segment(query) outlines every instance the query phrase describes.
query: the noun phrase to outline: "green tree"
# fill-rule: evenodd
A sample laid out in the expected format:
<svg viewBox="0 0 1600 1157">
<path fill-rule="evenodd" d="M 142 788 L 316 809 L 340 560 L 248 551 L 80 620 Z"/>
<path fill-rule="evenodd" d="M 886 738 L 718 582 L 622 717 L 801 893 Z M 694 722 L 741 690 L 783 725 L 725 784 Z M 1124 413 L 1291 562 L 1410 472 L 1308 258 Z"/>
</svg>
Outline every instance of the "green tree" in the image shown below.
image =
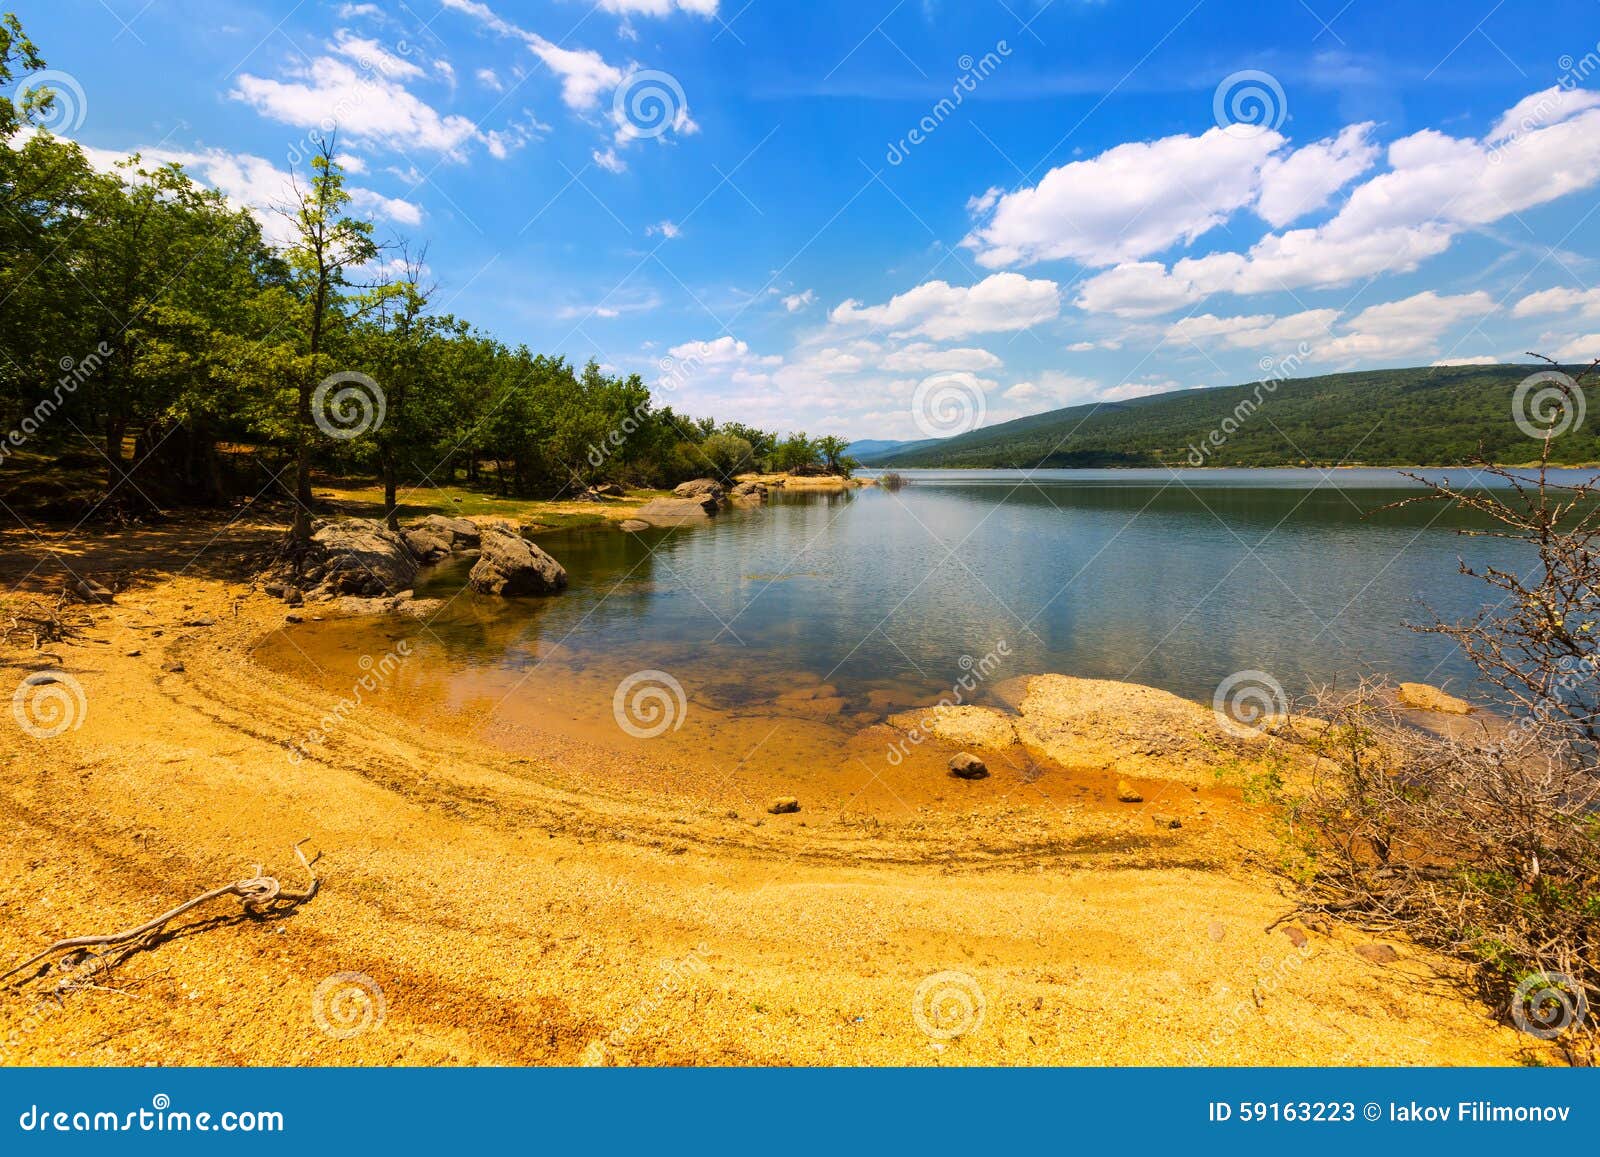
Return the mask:
<svg viewBox="0 0 1600 1157">
<path fill-rule="evenodd" d="M 311 470 L 317 430 L 312 410 L 313 392 L 332 366 L 327 350 L 350 320 L 353 297 L 349 271 L 373 262 L 379 254 L 371 223 L 346 214 L 351 197 L 344 187 L 343 171 L 335 157 L 335 136 L 317 138 L 307 186 L 295 179 L 292 202 L 285 212 L 296 233 L 286 255 L 295 297 L 303 355 L 294 368 L 295 406 L 292 428 L 295 464 L 293 540 L 302 545 L 310 540 L 312 503 Z"/>
</svg>

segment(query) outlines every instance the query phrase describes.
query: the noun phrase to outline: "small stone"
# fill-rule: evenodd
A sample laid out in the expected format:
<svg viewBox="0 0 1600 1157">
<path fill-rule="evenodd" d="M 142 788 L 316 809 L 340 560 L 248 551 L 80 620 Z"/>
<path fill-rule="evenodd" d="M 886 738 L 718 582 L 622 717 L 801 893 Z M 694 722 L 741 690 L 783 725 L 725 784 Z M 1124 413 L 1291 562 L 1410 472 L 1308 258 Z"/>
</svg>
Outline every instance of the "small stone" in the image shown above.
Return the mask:
<svg viewBox="0 0 1600 1157">
<path fill-rule="evenodd" d="M 214 626 L 216 622 L 214 616 L 203 615 L 183 622 L 185 627 L 207 627 Z"/>
<path fill-rule="evenodd" d="M 1290 941 L 1295 948 L 1304 948 L 1308 942 L 1308 937 L 1302 929 L 1293 925 L 1285 925 L 1279 929 Z"/>
<path fill-rule="evenodd" d="M 298 614 L 290 613 L 285 615 L 285 622 L 291 624 L 298 624 L 303 622 L 303 616 Z"/>
<path fill-rule="evenodd" d="M 786 814 L 798 812 L 801 808 L 798 799 L 791 797 L 780 797 L 773 800 L 767 809 L 770 814 Z"/>
<path fill-rule="evenodd" d="M 139 657 L 143 652 L 139 649 L 133 649 L 126 652 L 126 657 Z"/>
<path fill-rule="evenodd" d="M 1170 816 L 1163 813 L 1153 813 L 1151 818 L 1156 827 L 1166 829 L 1177 829 L 1182 827 L 1182 822 L 1176 817 Z"/>
<path fill-rule="evenodd" d="M 278 583 L 267 583 L 262 588 L 265 594 L 271 597 L 282 599 L 285 595 L 286 591 L 284 584 Z"/>
<path fill-rule="evenodd" d="M 182 673 L 186 670 L 184 664 L 180 662 L 176 662 L 167 666 L 166 670 L 171 673 Z"/>
<path fill-rule="evenodd" d="M 1141 793 L 1125 780 L 1119 780 L 1117 784 L 1117 797 L 1120 802 L 1129 803 L 1143 803 L 1143 797 Z"/>
<path fill-rule="evenodd" d="M 989 772 L 985 763 L 979 757 L 963 751 L 950 759 L 948 766 L 952 775 L 966 779 L 979 779 L 988 776 Z"/>
<path fill-rule="evenodd" d="M 1368 943 L 1355 946 L 1353 950 L 1356 954 L 1373 963 L 1383 964 L 1392 963 L 1400 959 L 1398 952 L 1391 945 L 1380 943 Z"/>
</svg>

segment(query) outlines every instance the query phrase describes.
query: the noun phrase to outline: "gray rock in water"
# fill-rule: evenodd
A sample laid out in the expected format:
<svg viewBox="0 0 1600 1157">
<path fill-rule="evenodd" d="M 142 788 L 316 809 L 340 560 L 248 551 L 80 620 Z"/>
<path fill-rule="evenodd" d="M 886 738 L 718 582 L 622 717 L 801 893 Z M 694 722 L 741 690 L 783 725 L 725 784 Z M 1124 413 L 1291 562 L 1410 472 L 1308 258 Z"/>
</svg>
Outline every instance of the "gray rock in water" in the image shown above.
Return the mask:
<svg viewBox="0 0 1600 1157">
<path fill-rule="evenodd" d="M 620 524 L 621 529 L 627 531 L 634 532 L 651 529 L 651 523 L 642 520 L 630 518 L 622 521 Z"/>
<path fill-rule="evenodd" d="M 951 758 L 948 765 L 951 774 L 964 779 L 978 779 L 988 776 L 989 771 L 984 761 L 971 753 L 963 752 Z"/>
<path fill-rule="evenodd" d="M 757 503 L 765 501 L 768 495 L 768 488 L 764 483 L 752 480 L 736 484 L 730 492 L 731 499 L 738 502 Z"/>
<path fill-rule="evenodd" d="M 468 585 L 476 592 L 506 597 L 551 594 L 567 587 L 567 576 L 563 567 L 539 547 L 514 534 L 496 529 L 485 533 L 481 541 L 481 555 L 469 574 Z"/>
<path fill-rule="evenodd" d="M 681 499 L 656 499 L 646 504 L 634 513 L 637 519 L 658 527 L 674 527 L 705 522 L 718 508 L 717 499 L 709 497 Z"/>
<path fill-rule="evenodd" d="M 675 487 L 673 493 L 680 498 L 697 498 L 708 497 L 720 503 L 725 495 L 725 490 L 721 484 L 712 479 L 706 478 L 701 478 L 682 483 Z"/>
<path fill-rule="evenodd" d="M 414 586 L 418 568 L 415 557 L 402 538 L 374 520 L 353 518 L 322 523 L 314 532 L 311 543 L 316 566 L 308 569 L 320 572 L 319 593 L 327 597 L 346 596 L 370 597 L 391 596 Z"/>
</svg>

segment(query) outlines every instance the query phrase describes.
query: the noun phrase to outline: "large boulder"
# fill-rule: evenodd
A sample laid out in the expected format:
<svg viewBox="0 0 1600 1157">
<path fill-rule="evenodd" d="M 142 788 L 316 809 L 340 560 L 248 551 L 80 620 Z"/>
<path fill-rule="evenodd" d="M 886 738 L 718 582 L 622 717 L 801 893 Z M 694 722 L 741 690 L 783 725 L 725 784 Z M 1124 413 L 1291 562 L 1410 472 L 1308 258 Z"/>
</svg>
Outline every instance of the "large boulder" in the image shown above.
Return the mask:
<svg viewBox="0 0 1600 1157">
<path fill-rule="evenodd" d="M 324 597 L 355 596 L 367 598 L 396 595 L 413 588 L 418 570 L 417 560 L 403 539 L 380 523 L 369 519 L 350 518 L 318 523 L 315 527 L 304 571 L 304 579 L 314 584 L 315 593 Z"/>
<path fill-rule="evenodd" d="M 466 518 L 440 515 L 429 515 L 411 524 L 400 532 L 405 542 L 423 563 L 435 563 L 457 551 L 475 548 L 479 545 L 481 534 L 477 524 Z"/>
<path fill-rule="evenodd" d="M 673 493 L 677 498 L 699 498 L 708 497 L 720 503 L 726 493 L 723 486 L 714 480 L 707 478 L 701 478 L 682 483 L 675 487 Z"/>
<path fill-rule="evenodd" d="M 480 557 L 470 571 L 468 582 L 475 592 L 506 597 L 550 594 L 565 588 L 568 578 L 563 567 L 539 547 L 514 534 L 497 528 L 488 531 L 482 536 Z"/>
<path fill-rule="evenodd" d="M 655 499 L 633 512 L 636 519 L 657 527 L 675 527 L 705 522 L 718 510 L 718 500 L 709 496 L 698 498 L 674 499 Z"/>
</svg>

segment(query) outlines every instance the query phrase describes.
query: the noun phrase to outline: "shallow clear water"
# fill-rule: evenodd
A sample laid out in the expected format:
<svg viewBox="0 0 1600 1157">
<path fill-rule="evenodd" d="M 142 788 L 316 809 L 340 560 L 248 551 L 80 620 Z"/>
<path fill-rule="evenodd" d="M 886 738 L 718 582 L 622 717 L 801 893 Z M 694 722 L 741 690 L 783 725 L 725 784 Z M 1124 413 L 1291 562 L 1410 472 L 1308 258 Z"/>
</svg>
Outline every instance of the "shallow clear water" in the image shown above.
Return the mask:
<svg viewBox="0 0 1600 1157">
<path fill-rule="evenodd" d="M 573 589 L 557 599 L 489 615 L 518 625 L 509 634 L 487 633 L 482 603 L 449 608 L 432 628 L 460 661 L 524 665 L 535 642 L 557 642 L 592 659 L 648 654 L 690 672 L 749 667 L 813 673 L 847 695 L 892 679 L 946 690 L 965 665 L 1006 644 L 1008 674 L 1058 672 L 1147 683 L 1208 700 L 1221 679 L 1241 669 L 1265 670 L 1291 689 L 1368 674 L 1462 683 L 1470 673 L 1446 640 L 1409 632 L 1405 624 L 1466 615 L 1482 604 L 1487 588 L 1457 574 L 1458 557 L 1511 566 L 1518 551 L 1502 541 L 1459 536 L 1463 514 L 1434 503 L 1384 511 L 1380 508 L 1418 492 L 1392 471 L 1233 471 L 1137 471 L 911 472 L 912 484 L 894 495 L 872 488 L 841 494 L 778 494 L 767 507 L 721 514 L 707 527 L 633 535 L 608 528 L 548 536 L 543 544 L 568 567 Z M 444 593 L 462 580 L 460 567 L 438 574 L 429 593 Z"/>
<path fill-rule="evenodd" d="M 1046 672 L 1141 682 L 1209 703 L 1222 680 L 1239 671 L 1264 671 L 1292 693 L 1369 674 L 1439 683 L 1470 696 L 1470 669 L 1445 638 L 1410 632 L 1405 624 L 1464 617 L 1482 607 L 1488 588 L 1458 573 L 1458 560 L 1520 568 L 1529 561 L 1514 543 L 1459 535 L 1469 524 L 1463 511 L 1438 503 L 1390 506 L 1424 492 L 1390 470 L 1119 471 L 907 472 L 912 484 L 895 494 L 873 487 L 837 494 L 776 492 L 767 506 L 726 511 L 701 527 L 628 533 L 614 526 L 551 534 L 540 542 L 568 568 L 571 589 L 555 598 L 500 601 L 463 592 L 467 560 L 428 574 L 417 593 L 451 600 L 430 622 L 401 618 L 306 623 L 263 647 L 266 661 L 312 670 L 334 688 L 364 668 L 356 664 L 407 639 L 412 657 L 396 673 L 391 700 L 471 722 L 515 747 L 519 726 L 626 744 L 612 694 L 635 671 L 666 671 L 682 688 L 687 705 L 656 750 L 733 768 L 758 760 L 790 770 L 811 766 L 825 749 L 834 767 L 863 762 L 856 748 L 882 742 L 865 730 L 894 710 L 936 700 L 976 669 L 985 675 L 966 700 L 1005 701 L 1011 677 Z"/>
</svg>

